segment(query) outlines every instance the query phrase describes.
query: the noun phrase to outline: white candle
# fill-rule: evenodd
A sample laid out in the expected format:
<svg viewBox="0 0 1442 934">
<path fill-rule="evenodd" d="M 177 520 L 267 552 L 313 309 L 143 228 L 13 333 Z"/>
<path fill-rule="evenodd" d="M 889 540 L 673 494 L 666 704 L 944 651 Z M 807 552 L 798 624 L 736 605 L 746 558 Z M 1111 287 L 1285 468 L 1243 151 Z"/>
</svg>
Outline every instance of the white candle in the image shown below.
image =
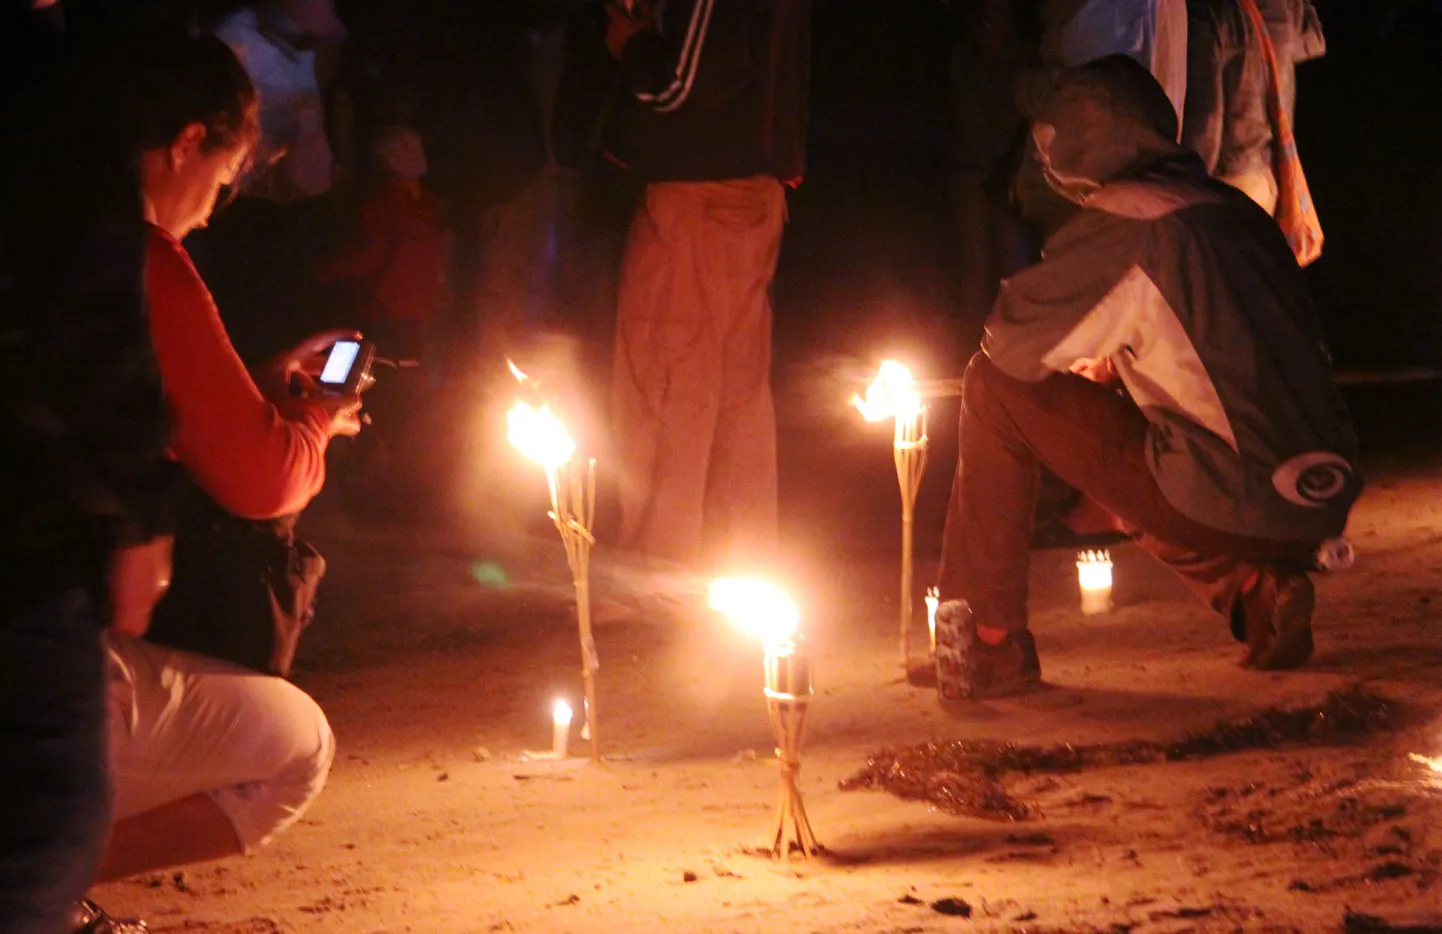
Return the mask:
<svg viewBox="0 0 1442 934">
<path fill-rule="evenodd" d="M 939 605 L 939 588 L 933 587 L 928 589 L 924 598 L 927 609 L 928 624 L 930 640 L 930 652 L 934 658 L 936 650 L 936 616 Z"/>
<path fill-rule="evenodd" d="M 1078 577 L 1081 594 L 1081 607 L 1083 614 L 1088 616 L 1104 613 L 1111 609 L 1112 573 L 1112 562 L 1107 550 L 1079 552 L 1077 561 Z"/>
<path fill-rule="evenodd" d="M 567 757 L 569 735 L 573 716 L 572 707 L 564 700 L 558 700 L 554 706 L 553 717 L 553 755 L 558 759 L 563 759 Z"/>
</svg>

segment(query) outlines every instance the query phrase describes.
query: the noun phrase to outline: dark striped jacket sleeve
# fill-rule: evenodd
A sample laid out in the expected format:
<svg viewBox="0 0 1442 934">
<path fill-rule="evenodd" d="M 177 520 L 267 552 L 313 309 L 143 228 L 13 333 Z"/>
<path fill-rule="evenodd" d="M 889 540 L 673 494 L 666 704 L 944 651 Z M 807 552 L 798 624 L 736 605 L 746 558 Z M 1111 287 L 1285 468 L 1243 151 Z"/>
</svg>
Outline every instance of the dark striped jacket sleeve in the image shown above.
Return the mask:
<svg viewBox="0 0 1442 934">
<path fill-rule="evenodd" d="M 660 113 L 674 112 L 685 105 L 708 73 L 714 72 L 713 58 L 734 56 L 726 27 L 726 19 L 734 13 L 716 10 L 721 0 L 665 0 L 660 6 L 656 28 L 643 31 L 630 41 L 625 50 L 623 63 L 628 84 L 636 99 Z"/>
</svg>

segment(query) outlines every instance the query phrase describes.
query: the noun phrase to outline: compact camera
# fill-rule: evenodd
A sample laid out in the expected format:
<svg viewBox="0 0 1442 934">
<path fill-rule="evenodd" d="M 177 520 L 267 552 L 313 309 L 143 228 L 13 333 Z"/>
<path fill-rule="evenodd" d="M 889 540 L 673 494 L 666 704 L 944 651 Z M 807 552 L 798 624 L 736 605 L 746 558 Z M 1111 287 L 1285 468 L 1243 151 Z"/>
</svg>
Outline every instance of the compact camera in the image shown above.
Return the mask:
<svg viewBox="0 0 1442 934">
<path fill-rule="evenodd" d="M 375 357 L 375 346 L 373 342 L 362 340 L 341 340 L 332 346 L 321 373 L 317 381 L 320 391 L 329 395 L 355 395 L 367 389 L 375 382 L 371 372 Z"/>
</svg>

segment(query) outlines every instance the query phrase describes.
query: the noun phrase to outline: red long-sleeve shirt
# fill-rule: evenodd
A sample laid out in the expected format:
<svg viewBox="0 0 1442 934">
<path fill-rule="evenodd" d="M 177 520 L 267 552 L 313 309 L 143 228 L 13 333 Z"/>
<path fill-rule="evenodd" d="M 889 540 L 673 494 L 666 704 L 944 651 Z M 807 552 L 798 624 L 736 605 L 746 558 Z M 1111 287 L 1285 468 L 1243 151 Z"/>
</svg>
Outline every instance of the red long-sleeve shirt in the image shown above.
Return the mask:
<svg viewBox="0 0 1442 934">
<path fill-rule="evenodd" d="M 300 511 L 321 488 L 325 477 L 325 451 L 330 437 L 324 414 L 318 407 L 300 406 L 288 418 L 264 397 L 231 344 L 214 301 L 181 244 L 165 232 L 153 226 L 148 250 L 147 279 L 151 332 L 160 375 L 173 420 L 171 451 L 197 484 L 223 508 L 248 519 L 270 519 Z"/>
</svg>

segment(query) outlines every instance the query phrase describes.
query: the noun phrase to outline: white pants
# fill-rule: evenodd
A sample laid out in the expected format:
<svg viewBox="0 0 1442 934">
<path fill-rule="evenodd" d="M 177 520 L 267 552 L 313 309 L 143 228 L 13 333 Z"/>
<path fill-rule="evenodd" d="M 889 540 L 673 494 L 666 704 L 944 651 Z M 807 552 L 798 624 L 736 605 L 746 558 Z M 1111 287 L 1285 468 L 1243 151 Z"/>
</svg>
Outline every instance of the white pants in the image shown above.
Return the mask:
<svg viewBox="0 0 1442 934">
<path fill-rule="evenodd" d="M 249 852 L 295 822 L 322 790 L 334 755 L 334 737 L 323 712 L 311 697 L 287 681 L 216 660 L 135 640 L 108 638 L 108 675 L 111 771 L 115 789 L 113 820 L 131 817 L 197 793 L 208 794 L 228 816 L 244 849 Z"/>
</svg>

